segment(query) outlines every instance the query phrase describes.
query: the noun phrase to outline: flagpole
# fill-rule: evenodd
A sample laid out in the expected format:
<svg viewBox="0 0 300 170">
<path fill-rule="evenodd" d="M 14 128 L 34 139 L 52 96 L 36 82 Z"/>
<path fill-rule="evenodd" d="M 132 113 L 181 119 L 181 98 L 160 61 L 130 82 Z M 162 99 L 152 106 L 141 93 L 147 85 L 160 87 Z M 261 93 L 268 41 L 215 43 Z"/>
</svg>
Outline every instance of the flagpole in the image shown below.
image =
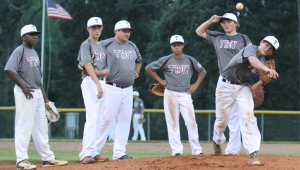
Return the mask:
<svg viewBox="0 0 300 170">
<path fill-rule="evenodd" d="M 42 37 L 41 52 L 41 70 L 43 74 L 44 72 L 43 68 L 44 70 L 44 27 L 45 23 L 44 25 L 45 20 L 44 22 L 45 14 L 45 0 L 43 0 L 43 8 L 42 23 Z M 43 82 L 43 75 L 42 77 L 42 84 Z"/>
</svg>

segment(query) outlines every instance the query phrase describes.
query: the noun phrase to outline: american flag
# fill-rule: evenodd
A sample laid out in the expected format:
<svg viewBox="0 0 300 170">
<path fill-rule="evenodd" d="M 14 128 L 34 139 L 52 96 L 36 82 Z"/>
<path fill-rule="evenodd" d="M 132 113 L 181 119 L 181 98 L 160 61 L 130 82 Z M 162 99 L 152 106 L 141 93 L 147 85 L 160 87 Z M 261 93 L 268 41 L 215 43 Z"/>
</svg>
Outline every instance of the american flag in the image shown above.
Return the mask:
<svg viewBox="0 0 300 170">
<path fill-rule="evenodd" d="M 59 4 L 55 3 L 51 0 L 47 0 L 48 17 L 63 19 L 68 20 L 73 20 L 73 19 L 66 10 L 63 9 Z"/>
</svg>

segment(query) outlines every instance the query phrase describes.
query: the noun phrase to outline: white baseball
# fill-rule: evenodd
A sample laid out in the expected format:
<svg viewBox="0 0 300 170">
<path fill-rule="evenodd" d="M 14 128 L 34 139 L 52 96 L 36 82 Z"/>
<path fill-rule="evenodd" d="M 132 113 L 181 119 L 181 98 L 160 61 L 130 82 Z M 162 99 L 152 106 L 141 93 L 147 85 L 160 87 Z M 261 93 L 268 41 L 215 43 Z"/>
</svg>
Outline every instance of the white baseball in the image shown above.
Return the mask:
<svg viewBox="0 0 300 170">
<path fill-rule="evenodd" d="M 237 10 L 242 10 L 244 6 L 242 3 L 237 3 L 236 6 Z"/>
</svg>

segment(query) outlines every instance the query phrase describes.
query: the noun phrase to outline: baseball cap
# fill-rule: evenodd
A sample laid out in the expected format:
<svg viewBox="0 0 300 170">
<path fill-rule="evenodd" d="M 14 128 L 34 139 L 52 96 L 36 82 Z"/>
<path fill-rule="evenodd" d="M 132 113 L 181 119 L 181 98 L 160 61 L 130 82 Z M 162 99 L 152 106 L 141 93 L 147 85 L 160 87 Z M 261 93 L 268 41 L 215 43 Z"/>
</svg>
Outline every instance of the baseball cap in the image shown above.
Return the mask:
<svg viewBox="0 0 300 170">
<path fill-rule="evenodd" d="M 221 17 L 220 18 L 219 22 L 222 22 L 222 20 L 227 19 L 228 19 L 238 22 L 236 15 L 232 13 L 226 13 Z"/>
<path fill-rule="evenodd" d="M 30 24 L 23 26 L 20 32 L 21 37 L 25 34 L 30 33 L 34 33 L 41 34 L 41 32 L 39 31 L 37 31 L 36 27 L 34 25 Z"/>
<path fill-rule="evenodd" d="M 139 92 L 138 91 L 134 91 L 133 94 L 135 96 L 139 96 Z"/>
<path fill-rule="evenodd" d="M 97 17 L 93 17 L 89 19 L 87 23 L 87 27 L 95 26 L 98 25 L 102 26 L 102 22 L 101 18 Z"/>
<path fill-rule="evenodd" d="M 270 43 L 271 45 L 272 43 L 272 45 L 275 49 L 276 51 L 278 49 L 280 44 L 279 43 L 278 39 L 273 36 L 268 36 L 263 39 L 264 40 Z"/>
<path fill-rule="evenodd" d="M 173 35 L 170 40 L 170 44 L 177 43 L 184 43 L 184 40 L 182 36 L 180 35 Z"/>
<path fill-rule="evenodd" d="M 120 20 L 122 21 L 118 21 L 115 25 L 115 29 L 113 30 L 118 30 L 122 29 L 125 30 L 129 30 L 134 31 L 134 29 L 132 29 L 130 23 L 129 22 L 125 20 Z"/>
</svg>

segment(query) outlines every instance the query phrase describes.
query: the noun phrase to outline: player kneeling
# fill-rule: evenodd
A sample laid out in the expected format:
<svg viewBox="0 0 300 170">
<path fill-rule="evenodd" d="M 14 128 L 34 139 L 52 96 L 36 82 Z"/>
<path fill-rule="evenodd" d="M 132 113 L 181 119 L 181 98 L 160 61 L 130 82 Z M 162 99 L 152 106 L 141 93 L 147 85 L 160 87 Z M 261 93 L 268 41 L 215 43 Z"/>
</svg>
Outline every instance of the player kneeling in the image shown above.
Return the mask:
<svg viewBox="0 0 300 170">
<path fill-rule="evenodd" d="M 188 133 L 189 142 L 191 146 L 193 155 L 202 154 L 202 149 L 199 143 L 199 140 L 197 124 L 195 118 L 193 102 L 191 95 L 198 87 L 203 80 L 206 74 L 205 70 L 200 63 L 196 61 L 193 57 L 183 54 L 182 51 L 184 47 L 184 40 L 182 36 L 178 35 L 173 35 L 170 40 L 171 47 L 173 54 L 160 58 L 156 61 L 148 65 L 145 69 L 151 77 L 166 87 L 164 93 L 164 109 L 168 132 L 169 142 L 172 149 L 172 156 L 178 156 L 182 155 L 183 151 L 183 146 L 180 139 L 179 122 L 179 111 L 180 111 L 187 127 Z M 190 85 L 190 81 L 193 73 L 197 73 L 199 77 L 197 81 L 192 85 Z M 155 72 L 157 70 L 162 70 L 165 76 L 166 80 L 162 80 Z"/>
</svg>

